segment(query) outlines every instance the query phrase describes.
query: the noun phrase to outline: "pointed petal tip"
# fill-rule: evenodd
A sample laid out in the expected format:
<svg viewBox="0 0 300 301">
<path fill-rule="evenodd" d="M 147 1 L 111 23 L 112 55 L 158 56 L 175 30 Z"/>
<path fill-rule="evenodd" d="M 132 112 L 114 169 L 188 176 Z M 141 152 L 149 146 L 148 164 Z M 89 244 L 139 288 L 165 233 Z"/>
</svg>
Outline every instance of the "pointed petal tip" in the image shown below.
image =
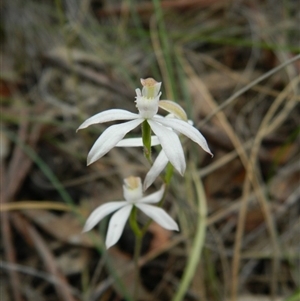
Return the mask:
<svg viewBox="0 0 300 301">
<path fill-rule="evenodd" d="M 86 128 L 88 126 L 85 126 L 85 122 L 84 122 L 77 128 L 76 132 L 77 132 L 82 129 Z"/>
<path fill-rule="evenodd" d="M 171 231 L 175 231 L 179 232 L 180 230 L 178 225 L 177 222 L 175 222 L 172 218 L 172 223 L 169 225 L 168 230 Z"/>
<path fill-rule="evenodd" d="M 108 250 L 110 248 L 115 244 L 113 243 L 114 244 L 110 243 L 106 243 L 105 246 L 106 244 L 106 249 Z"/>
<path fill-rule="evenodd" d="M 186 166 L 184 166 L 179 172 L 181 176 L 184 176 L 186 170 Z"/>
<path fill-rule="evenodd" d="M 87 161 L 87 166 L 89 166 L 95 162 L 99 159 L 102 157 L 98 158 L 96 156 L 96 158 L 89 155 L 88 154 Z"/>
<path fill-rule="evenodd" d="M 85 224 L 81 232 L 81 233 L 85 233 L 91 230 L 91 228 L 86 225 L 88 224 Z"/>
<path fill-rule="evenodd" d="M 147 183 L 148 184 L 144 183 L 143 186 L 143 192 L 144 192 L 148 189 L 150 185 Z"/>
<path fill-rule="evenodd" d="M 212 159 L 214 156 L 214 155 L 211 151 L 207 145 L 207 149 L 203 149 L 211 156 Z"/>
<path fill-rule="evenodd" d="M 184 176 L 186 169 L 186 162 L 184 162 L 186 161 L 182 162 L 181 166 L 178 167 L 180 168 L 176 168 L 173 164 L 174 167 L 178 172 L 181 176 Z"/>
</svg>

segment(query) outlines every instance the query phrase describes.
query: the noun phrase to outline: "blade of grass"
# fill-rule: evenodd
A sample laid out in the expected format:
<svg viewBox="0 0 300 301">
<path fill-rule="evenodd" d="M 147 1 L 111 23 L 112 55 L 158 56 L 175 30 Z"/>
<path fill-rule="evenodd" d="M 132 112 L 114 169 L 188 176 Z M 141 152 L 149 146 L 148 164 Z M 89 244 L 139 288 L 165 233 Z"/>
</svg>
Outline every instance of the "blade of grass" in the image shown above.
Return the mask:
<svg viewBox="0 0 300 301">
<path fill-rule="evenodd" d="M 195 187 L 197 195 L 198 207 L 198 223 L 196 233 L 191 251 L 188 255 L 188 260 L 187 265 L 180 283 L 178 290 L 174 296 L 173 301 L 179 301 L 183 299 L 185 294 L 187 291 L 194 275 L 198 264 L 200 260 L 204 244 L 205 239 L 206 227 L 207 203 L 204 188 L 201 179 L 197 174 L 195 170 L 192 170 L 192 177 Z"/>
<path fill-rule="evenodd" d="M 74 208 L 74 203 L 72 199 L 59 180 L 49 167 L 37 154 L 31 147 L 27 145 L 23 142 L 18 139 L 14 133 L 8 130 L 5 130 L 5 133 L 9 139 L 10 139 L 16 144 L 30 157 L 33 162 L 35 162 L 40 169 L 42 171 L 52 184 L 60 195 L 63 201 L 70 206 Z"/>
<path fill-rule="evenodd" d="M 163 55 L 164 61 L 165 70 L 164 81 L 166 86 L 167 94 L 168 99 L 177 99 L 177 95 L 175 87 L 176 87 L 173 68 L 172 63 L 172 58 L 173 54 L 171 50 L 170 44 L 164 21 L 164 18 L 162 10 L 160 0 L 153 0 L 154 9 L 157 26 L 157 35 L 161 43 L 161 50 Z M 159 54 L 156 50 L 156 55 L 160 55 Z M 158 61 L 162 61 L 159 58 Z"/>
<path fill-rule="evenodd" d="M 300 59 L 300 54 L 299 54 L 294 57 L 290 59 L 276 67 L 265 73 L 264 74 L 241 89 L 239 90 L 231 96 L 220 105 L 209 115 L 200 123 L 200 127 L 204 124 L 205 124 L 214 116 L 219 112 L 223 110 L 226 107 L 233 101 L 238 97 L 240 96 L 257 84 L 276 73 L 277 72 L 296 61 Z"/>
</svg>

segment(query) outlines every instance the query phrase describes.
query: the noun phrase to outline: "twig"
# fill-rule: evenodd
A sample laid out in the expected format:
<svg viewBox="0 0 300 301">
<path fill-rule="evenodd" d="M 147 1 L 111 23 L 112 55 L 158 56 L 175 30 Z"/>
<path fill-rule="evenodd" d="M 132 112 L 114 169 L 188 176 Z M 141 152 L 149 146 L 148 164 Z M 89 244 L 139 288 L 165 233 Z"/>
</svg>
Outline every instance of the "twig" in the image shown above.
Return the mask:
<svg viewBox="0 0 300 301">
<path fill-rule="evenodd" d="M 8 167 L 8 172 L 5 166 L 1 163 L 1 204 L 9 202 L 14 196 L 21 184 L 30 167 L 31 161 L 26 158 L 20 148 L 16 146 L 13 152 L 12 158 Z M 1 218 L 1 228 L 3 239 L 5 256 L 8 262 L 14 264 L 16 261 L 16 253 L 12 241 L 12 232 L 9 219 L 9 213 L 3 212 Z M 18 274 L 14 271 L 10 269 L 9 275 L 12 287 L 12 293 L 15 301 L 22 301 L 23 299 L 20 292 L 20 282 Z M 19 139 L 25 141 L 27 136 L 28 124 L 25 120 L 20 126 L 19 131 Z"/>
<path fill-rule="evenodd" d="M 300 59 L 300 54 L 299 54 L 294 57 L 290 59 L 276 67 L 269 71 L 264 74 L 241 89 L 235 93 L 220 105 L 210 114 L 200 123 L 200 127 L 204 124 L 205 124 L 214 116 L 219 112 L 223 110 L 226 107 L 233 101 L 238 97 L 240 96 L 257 84 L 284 68 L 290 64 Z"/>
<path fill-rule="evenodd" d="M 35 269 L 31 267 L 18 264 L 14 264 L 0 260 L 0 265 L 2 269 L 11 270 L 18 272 L 38 278 L 42 279 L 54 285 L 66 285 L 61 283 L 60 279 L 57 278 L 52 275 L 42 271 Z M 72 287 L 68 288 L 71 290 L 73 294 L 80 295 L 80 291 L 79 290 Z"/>
<path fill-rule="evenodd" d="M 279 107 L 282 103 L 287 97 L 290 91 L 299 80 L 300 78 L 295 78 L 277 98 L 273 103 L 269 109 L 261 123 L 260 127 L 254 140 L 249 162 L 249 169 L 255 169 L 252 174 L 258 173 L 258 169 L 256 168 L 257 162 L 258 152 L 263 139 L 265 136 L 265 130 L 270 122 L 270 121 Z M 273 219 L 270 212 L 268 203 L 259 189 L 260 194 L 262 195 L 260 204 L 265 215 L 268 226 L 271 231 L 271 238 L 273 241 L 273 270 L 271 278 L 271 289 L 273 298 L 275 298 L 276 293 L 276 289 L 279 265 L 278 259 L 280 254 L 279 244 L 274 242 L 277 240 L 277 234 L 273 223 Z M 285 120 L 289 113 L 296 104 L 296 101 L 291 101 L 287 101 L 286 107 L 288 107 L 288 110 L 282 110 L 286 113 L 283 119 L 281 120 Z M 278 123 L 275 124 L 278 125 Z"/>
</svg>

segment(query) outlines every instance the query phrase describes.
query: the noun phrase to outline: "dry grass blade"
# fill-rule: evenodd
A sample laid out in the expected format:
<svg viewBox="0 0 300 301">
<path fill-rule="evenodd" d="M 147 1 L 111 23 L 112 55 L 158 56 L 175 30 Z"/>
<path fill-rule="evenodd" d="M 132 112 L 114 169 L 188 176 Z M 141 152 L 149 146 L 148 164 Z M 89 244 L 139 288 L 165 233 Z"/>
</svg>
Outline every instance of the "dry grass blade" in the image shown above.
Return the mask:
<svg viewBox="0 0 300 301">
<path fill-rule="evenodd" d="M 73 301 L 78 300 L 73 297 L 71 288 L 67 284 L 66 278 L 62 275 L 57 266 L 56 260 L 53 255 L 48 248 L 46 243 L 33 226 L 29 224 L 26 220 L 19 215 L 20 214 L 15 213 L 13 217 L 16 226 L 19 230 L 23 232 L 23 230 L 27 234 L 34 244 L 49 273 L 56 279 L 58 280 L 54 282 L 55 288 L 60 299 L 67 301 Z"/>
<path fill-rule="evenodd" d="M 1 172 L 2 178 L 1 182 L 2 186 L 1 193 L 1 204 L 4 205 L 12 200 L 16 194 L 29 170 L 32 163 L 31 161 L 18 146 L 15 146 L 12 159 L 8 167 L 1 163 Z M 14 264 L 16 261 L 16 252 L 13 243 L 13 238 L 10 221 L 9 213 L 5 212 L 1 214 L 1 229 L 4 242 L 5 255 L 8 262 Z M 39 131 L 36 131 L 36 127 L 31 133 L 28 140 L 28 122 L 25 121 L 20 127 L 19 134 L 19 139 L 22 141 L 29 140 L 32 145 L 36 144 L 39 135 Z M 18 274 L 13 270 L 9 270 L 12 286 L 12 290 L 16 301 L 21 301 L 22 299 L 19 287 L 21 286 Z"/>
</svg>

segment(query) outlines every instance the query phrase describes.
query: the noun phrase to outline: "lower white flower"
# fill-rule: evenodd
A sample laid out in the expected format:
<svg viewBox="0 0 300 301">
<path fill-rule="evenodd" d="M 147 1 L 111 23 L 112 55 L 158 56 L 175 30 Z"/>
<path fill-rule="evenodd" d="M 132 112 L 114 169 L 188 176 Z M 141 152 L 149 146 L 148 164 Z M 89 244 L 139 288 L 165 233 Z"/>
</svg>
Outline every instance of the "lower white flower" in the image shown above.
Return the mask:
<svg viewBox="0 0 300 301">
<path fill-rule="evenodd" d="M 169 230 L 179 230 L 177 223 L 162 209 L 158 207 L 148 204 L 153 204 L 157 203 L 161 200 L 164 193 L 164 186 L 162 186 L 160 190 L 145 197 L 143 197 L 141 179 L 138 177 L 129 177 L 124 180 L 123 191 L 124 201 L 111 202 L 100 206 L 93 211 L 86 221 L 83 232 L 86 232 L 90 230 L 106 216 L 115 211 L 118 210 L 111 218 L 109 223 L 108 230 L 106 237 L 106 247 L 109 248 L 115 244 L 119 240 L 132 209 L 134 205 L 161 226 Z"/>
</svg>

